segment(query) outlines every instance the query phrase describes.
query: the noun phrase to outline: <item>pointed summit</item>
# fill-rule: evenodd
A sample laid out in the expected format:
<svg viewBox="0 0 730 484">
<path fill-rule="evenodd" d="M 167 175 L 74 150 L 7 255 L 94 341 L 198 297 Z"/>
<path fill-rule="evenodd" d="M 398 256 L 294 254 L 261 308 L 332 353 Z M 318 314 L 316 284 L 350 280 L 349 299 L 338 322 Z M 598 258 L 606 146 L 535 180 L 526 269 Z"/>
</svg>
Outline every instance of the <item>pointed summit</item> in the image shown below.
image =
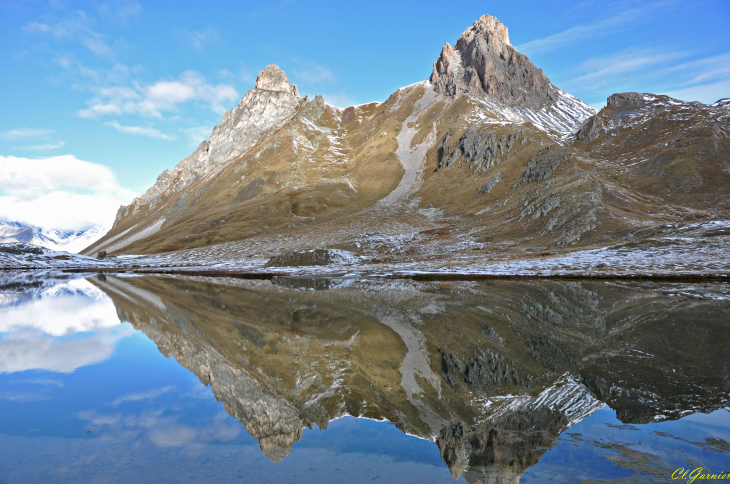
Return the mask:
<svg viewBox="0 0 730 484">
<path fill-rule="evenodd" d="M 493 100 L 509 106 L 521 108 L 541 109 L 556 102 L 559 97 L 559 90 L 552 85 L 541 69 L 536 68 L 526 56 L 517 52 L 510 42 L 507 28 L 495 17 L 484 15 L 462 34 L 453 49 L 447 42 L 434 66 L 431 80 L 437 91 L 453 96 L 466 92 L 477 94 L 485 94 Z"/>
<path fill-rule="evenodd" d="M 506 44 L 511 46 L 508 33 L 508 29 L 498 18 L 488 15 L 483 15 L 469 28 L 464 32 L 460 38 L 468 42 L 473 38 L 477 36 L 486 37 L 490 35 L 494 36 Z"/>
<path fill-rule="evenodd" d="M 298 97 L 298 90 L 296 85 L 290 84 L 288 77 L 277 65 L 272 64 L 267 66 L 258 74 L 255 85 L 256 89 L 259 89 L 290 93 Z"/>
</svg>

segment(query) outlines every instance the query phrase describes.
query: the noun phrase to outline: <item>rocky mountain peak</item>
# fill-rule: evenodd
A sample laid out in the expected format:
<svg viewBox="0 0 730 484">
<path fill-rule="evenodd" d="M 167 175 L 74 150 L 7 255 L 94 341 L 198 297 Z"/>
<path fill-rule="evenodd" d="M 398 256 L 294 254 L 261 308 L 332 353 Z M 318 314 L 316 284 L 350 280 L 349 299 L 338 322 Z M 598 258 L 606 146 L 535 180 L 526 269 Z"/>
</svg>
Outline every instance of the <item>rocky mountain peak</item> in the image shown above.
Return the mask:
<svg viewBox="0 0 730 484">
<path fill-rule="evenodd" d="M 536 68 L 526 56 L 517 52 L 509 42 L 508 29 L 495 17 L 484 15 L 462 34 L 453 49 L 447 42 L 432 70 L 431 81 L 437 91 L 453 96 L 457 96 L 464 92 L 488 96 L 493 100 L 509 106 L 521 108 L 540 109 L 555 103 L 559 97 L 559 90 L 552 85 L 541 69 Z"/>
<path fill-rule="evenodd" d="M 511 45 L 509 40 L 508 29 L 502 22 L 495 17 L 488 15 L 483 15 L 469 28 L 461 35 L 460 40 L 464 39 L 467 43 L 471 42 L 473 38 L 480 36 L 485 38 L 488 36 L 495 36 L 495 37 L 508 45 Z"/>
<path fill-rule="evenodd" d="M 298 90 L 296 85 L 290 84 L 288 77 L 277 65 L 272 64 L 265 67 L 258 75 L 255 84 L 255 88 L 259 89 L 282 92 L 286 92 L 298 96 Z"/>
</svg>

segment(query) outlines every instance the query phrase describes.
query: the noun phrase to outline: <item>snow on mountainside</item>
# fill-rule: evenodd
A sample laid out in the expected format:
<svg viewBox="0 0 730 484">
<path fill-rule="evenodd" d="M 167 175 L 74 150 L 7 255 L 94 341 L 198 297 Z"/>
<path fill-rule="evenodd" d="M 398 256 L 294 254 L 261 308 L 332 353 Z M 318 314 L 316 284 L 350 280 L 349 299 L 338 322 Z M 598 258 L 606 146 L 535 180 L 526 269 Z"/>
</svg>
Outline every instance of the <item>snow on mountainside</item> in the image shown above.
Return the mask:
<svg viewBox="0 0 730 484">
<path fill-rule="evenodd" d="M 89 245 L 101 238 L 108 230 L 98 225 L 85 230 L 79 231 L 48 230 L 16 222 L 4 222 L 0 221 L 0 243 L 23 243 L 30 244 L 47 248 L 57 251 L 62 251 L 72 253 L 77 253 Z"/>
</svg>

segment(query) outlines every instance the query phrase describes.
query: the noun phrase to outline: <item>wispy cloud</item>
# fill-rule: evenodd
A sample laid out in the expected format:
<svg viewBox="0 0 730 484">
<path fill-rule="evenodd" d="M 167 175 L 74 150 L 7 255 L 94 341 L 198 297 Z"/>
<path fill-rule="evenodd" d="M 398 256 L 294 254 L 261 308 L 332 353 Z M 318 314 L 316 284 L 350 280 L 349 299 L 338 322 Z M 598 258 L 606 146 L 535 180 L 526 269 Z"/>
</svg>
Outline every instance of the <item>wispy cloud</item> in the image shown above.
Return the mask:
<svg viewBox="0 0 730 484">
<path fill-rule="evenodd" d="M 339 107 L 344 108 L 355 105 L 356 103 L 355 99 L 351 96 L 347 94 L 339 93 L 324 93 L 322 95 L 326 103 L 335 106 Z"/>
<path fill-rule="evenodd" d="M 5 139 L 14 139 L 37 138 L 44 137 L 53 134 L 55 130 L 47 129 L 43 129 L 22 127 L 0 133 L 0 138 Z"/>
<path fill-rule="evenodd" d="M 22 403 L 33 402 L 48 400 L 52 398 L 52 396 L 36 393 L 5 391 L 6 392 L 0 392 L 0 400 L 6 400 L 12 402 Z"/>
<path fill-rule="evenodd" d="M 711 103 L 722 97 L 727 97 L 730 93 L 730 52 L 702 58 L 699 52 L 688 50 L 673 50 L 663 47 L 649 46 L 645 47 L 627 49 L 605 56 L 598 56 L 588 59 L 564 75 L 567 79 L 564 84 L 589 92 L 602 92 L 609 94 L 614 92 L 629 91 L 649 92 L 668 95 L 683 100 Z"/>
<path fill-rule="evenodd" d="M 655 11 L 661 9 L 666 9 L 673 5 L 679 3 L 675 0 L 666 0 L 644 3 L 640 7 L 632 8 L 627 7 L 632 3 L 620 2 L 613 8 L 621 8 L 618 12 L 590 23 L 578 25 L 557 33 L 516 46 L 517 50 L 528 55 L 558 50 L 575 44 L 579 42 L 611 35 L 616 35 L 620 30 L 628 28 L 650 15 Z"/>
<path fill-rule="evenodd" d="M 125 25 L 133 18 L 139 15 L 142 11 L 142 6 L 137 0 L 110 0 L 101 3 L 98 8 L 99 15 L 104 18 L 108 18 L 120 24 Z"/>
<path fill-rule="evenodd" d="M 294 0 L 285 0 L 277 3 L 265 3 L 263 6 L 256 9 L 248 11 L 248 16 L 251 18 L 256 18 L 266 16 L 273 16 L 278 15 L 289 9 L 287 8 L 297 2 Z"/>
<path fill-rule="evenodd" d="M 572 45 L 579 41 L 615 33 L 616 29 L 626 25 L 634 20 L 641 11 L 638 9 L 631 9 L 590 24 L 576 26 L 555 34 L 539 39 L 534 40 L 520 45 L 515 48 L 519 51 L 529 55 L 532 54 L 557 50 L 565 46 Z"/>
<path fill-rule="evenodd" d="M 291 81 L 295 83 L 302 82 L 314 85 L 334 83 L 336 80 L 331 71 L 325 67 L 312 61 L 308 61 L 304 62 L 298 62 L 299 65 L 292 70 L 292 77 Z"/>
<path fill-rule="evenodd" d="M 730 79 L 726 79 L 713 82 L 707 83 L 671 90 L 659 91 L 660 94 L 665 94 L 673 98 L 691 101 L 700 101 L 708 104 L 716 101 L 720 99 L 730 97 Z"/>
<path fill-rule="evenodd" d="M 104 35 L 95 30 L 96 23 L 95 19 L 79 9 L 78 10 L 66 17 L 54 22 L 46 22 L 46 23 L 34 21 L 28 23 L 22 28 L 25 32 L 37 35 L 46 36 L 50 36 L 58 40 L 70 40 L 79 42 L 87 48 L 94 54 L 101 57 L 111 57 L 112 51 L 105 39 Z"/>
<path fill-rule="evenodd" d="M 166 140 L 172 140 L 175 138 L 151 127 L 131 126 L 122 125 L 116 120 L 110 122 L 104 123 L 108 126 L 112 127 L 118 131 L 127 134 L 151 137 Z"/>
<path fill-rule="evenodd" d="M 206 125 L 202 125 L 193 127 L 180 129 L 186 136 L 189 140 L 191 146 L 196 147 L 204 140 L 208 140 L 211 132 L 212 132 L 212 128 Z"/>
<path fill-rule="evenodd" d="M 175 389 L 175 386 L 168 386 L 156 389 L 145 392 L 130 393 L 119 397 L 109 404 L 114 407 L 117 407 L 122 403 L 131 402 L 137 402 L 145 400 L 151 400 L 156 398 Z"/>
<path fill-rule="evenodd" d="M 22 146 L 14 147 L 14 149 L 17 149 L 33 151 L 43 151 L 50 150 L 59 149 L 66 145 L 64 141 L 59 142 L 54 144 L 46 144 L 26 146 Z"/>
<path fill-rule="evenodd" d="M 692 51 L 674 51 L 663 48 L 650 47 L 626 49 L 606 56 L 597 56 L 586 60 L 572 71 L 577 75 L 571 78 L 570 83 L 579 84 L 588 89 L 595 89 L 603 86 L 616 84 L 622 79 L 626 79 L 626 75 L 635 75 L 642 72 L 642 79 L 646 79 L 645 73 L 661 66 L 667 66 L 691 55 Z"/>
<path fill-rule="evenodd" d="M 211 28 L 206 28 L 206 29 L 195 31 L 184 30 L 180 34 L 183 40 L 191 46 L 195 51 L 202 52 L 206 46 L 212 43 L 222 41 L 216 30 Z"/>
<path fill-rule="evenodd" d="M 55 386 L 62 389 L 65 385 L 62 381 L 53 379 L 29 379 L 27 380 L 21 380 L 22 383 L 26 383 L 47 386 Z"/>
</svg>

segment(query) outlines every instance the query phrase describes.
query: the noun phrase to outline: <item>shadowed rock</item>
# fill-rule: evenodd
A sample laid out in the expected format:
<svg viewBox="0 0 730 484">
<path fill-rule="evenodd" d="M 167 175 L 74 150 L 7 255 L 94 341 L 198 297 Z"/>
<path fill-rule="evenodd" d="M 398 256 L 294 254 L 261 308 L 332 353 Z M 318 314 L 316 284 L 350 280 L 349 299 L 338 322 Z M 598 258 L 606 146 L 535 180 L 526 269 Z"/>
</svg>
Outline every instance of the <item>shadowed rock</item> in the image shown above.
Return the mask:
<svg viewBox="0 0 730 484">
<path fill-rule="evenodd" d="M 334 264 L 344 264 L 351 263 L 355 260 L 349 253 L 342 251 L 319 249 L 304 251 L 294 251 L 272 257 L 266 264 L 265 267 L 288 267 L 311 266 L 322 266 Z"/>
</svg>

